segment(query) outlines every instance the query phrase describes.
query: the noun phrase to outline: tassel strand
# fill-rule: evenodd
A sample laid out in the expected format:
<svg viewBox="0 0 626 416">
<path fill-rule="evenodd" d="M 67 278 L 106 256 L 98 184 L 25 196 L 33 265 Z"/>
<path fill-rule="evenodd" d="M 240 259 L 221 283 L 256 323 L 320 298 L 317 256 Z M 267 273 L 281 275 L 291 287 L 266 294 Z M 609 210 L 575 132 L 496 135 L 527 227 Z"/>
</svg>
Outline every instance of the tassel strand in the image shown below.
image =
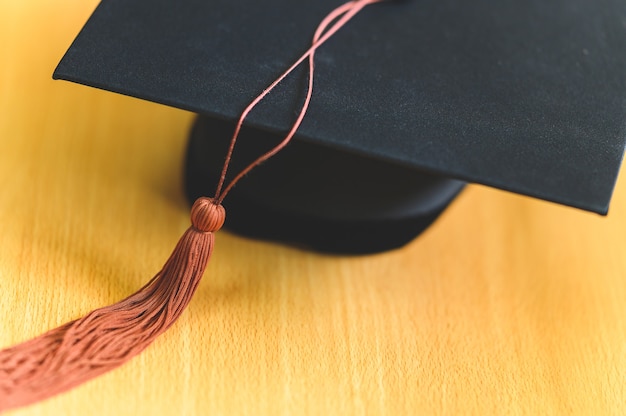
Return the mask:
<svg viewBox="0 0 626 416">
<path fill-rule="evenodd" d="M 120 366 L 141 352 L 177 320 L 191 299 L 199 283 L 212 251 L 215 232 L 224 224 L 225 212 L 221 205 L 215 205 L 210 198 L 200 198 L 195 203 L 191 212 L 192 225 L 183 235 L 162 270 L 136 293 L 115 304 L 94 310 L 84 317 L 47 332 L 36 338 L 0 351 L 0 411 L 36 402 L 70 389 L 88 380 Z"/>
</svg>

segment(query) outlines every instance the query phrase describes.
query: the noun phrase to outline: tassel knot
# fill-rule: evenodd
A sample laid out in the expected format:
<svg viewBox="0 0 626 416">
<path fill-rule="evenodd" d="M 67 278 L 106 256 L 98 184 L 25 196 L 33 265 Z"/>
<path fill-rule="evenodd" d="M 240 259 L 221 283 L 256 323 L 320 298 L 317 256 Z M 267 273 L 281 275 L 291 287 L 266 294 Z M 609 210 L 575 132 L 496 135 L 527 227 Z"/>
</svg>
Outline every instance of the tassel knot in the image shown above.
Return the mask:
<svg viewBox="0 0 626 416">
<path fill-rule="evenodd" d="M 212 198 L 202 197 L 196 200 L 191 210 L 191 221 L 194 228 L 202 232 L 216 232 L 221 228 L 225 220 L 225 210 L 221 204 L 216 204 Z"/>
</svg>

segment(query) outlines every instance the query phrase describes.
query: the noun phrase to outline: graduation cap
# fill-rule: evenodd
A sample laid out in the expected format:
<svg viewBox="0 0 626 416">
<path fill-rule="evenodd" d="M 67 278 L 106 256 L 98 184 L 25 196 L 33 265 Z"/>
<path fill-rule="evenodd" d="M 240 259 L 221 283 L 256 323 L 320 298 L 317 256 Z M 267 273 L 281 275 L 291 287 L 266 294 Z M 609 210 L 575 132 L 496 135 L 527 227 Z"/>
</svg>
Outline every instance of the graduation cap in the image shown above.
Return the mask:
<svg viewBox="0 0 626 416">
<path fill-rule="evenodd" d="M 297 140 L 239 184 L 236 195 L 228 192 L 247 167 L 215 192 L 215 198 L 198 198 L 191 209 L 191 222 L 160 271 L 134 294 L 15 346 L 0 350 L 0 411 L 30 404 L 67 390 L 119 366 L 136 356 L 177 320 L 197 289 L 214 246 L 214 234 L 224 223 L 226 212 L 221 202 L 228 193 L 230 228 L 249 234 L 307 244 L 317 249 L 344 252 L 376 251 L 402 244 L 429 225 L 469 180 L 605 214 L 622 159 L 626 137 L 626 5 L 622 0 L 499 1 L 418 0 L 411 2 L 388 1 L 369 8 L 317 53 L 318 73 L 316 95 Z M 200 114 L 192 130 L 188 154 L 186 188 L 189 197 L 212 194 L 212 184 L 204 177 L 220 175 L 230 130 L 246 104 L 308 48 L 312 29 L 322 20 L 314 40 L 334 15 L 332 0 L 321 0 L 305 6 L 285 0 L 250 2 L 242 0 L 103 0 L 60 64 L 55 76 L 195 111 Z M 239 166 L 248 166 L 276 142 L 293 123 L 290 108 L 299 108 L 297 92 L 310 82 L 305 72 L 295 75 L 250 118 L 239 151 Z M 346 15 L 378 0 L 357 0 L 347 4 Z"/>
<path fill-rule="evenodd" d="M 434 221 L 468 181 L 479 183 L 606 215 L 623 155 L 626 138 L 626 3 L 622 0 L 475 0 L 386 1 L 368 8 L 317 51 L 314 99 L 293 143 L 243 180 L 229 196 L 227 228 L 243 234 L 307 245 L 319 250 L 342 252 L 370 252 L 401 246 Z M 302 3 L 289 0 L 103 0 L 61 61 L 53 76 L 196 112 L 198 116 L 190 133 L 184 186 L 190 199 L 213 192 L 235 121 L 245 106 L 309 47 L 313 30 L 326 13 L 341 2 L 326 0 Z M 307 74 L 304 67 L 285 80 L 248 118 L 232 162 L 239 168 L 276 143 L 292 123 L 295 109 L 302 102 Z"/>
</svg>

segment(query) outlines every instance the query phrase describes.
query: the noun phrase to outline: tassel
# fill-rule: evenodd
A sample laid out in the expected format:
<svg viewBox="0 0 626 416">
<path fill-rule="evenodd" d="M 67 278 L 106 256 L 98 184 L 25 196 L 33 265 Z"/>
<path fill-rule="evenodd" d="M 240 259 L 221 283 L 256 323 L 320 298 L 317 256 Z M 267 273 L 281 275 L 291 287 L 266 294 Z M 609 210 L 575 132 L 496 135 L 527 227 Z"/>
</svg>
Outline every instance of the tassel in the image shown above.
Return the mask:
<svg viewBox="0 0 626 416">
<path fill-rule="evenodd" d="M 52 330 L 34 339 L 0 351 L 0 411 L 30 404 L 63 392 L 123 364 L 142 351 L 177 320 L 191 299 L 199 283 L 211 254 L 214 242 L 214 232 L 220 229 L 225 219 L 225 211 L 221 205 L 217 205 L 209 198 L 199 198 L 191 209 L 191 226 L 183 235 L 161 271 L 136 293 L 118 303 L 95 310 L 84 317 Z"/>
<path fill-rule="evenodd" d="M 228 193 L 248 172 L 283 149 L 291 140 L 302 121 L 310 103 L 313 85 L 315 51 L 366 6 L 385 0 L 352 0 L 338 7 L 325 17 L 316 30 L 311 47 L 288 69 L 256 98 L 242 113 L 233 134 L 214 198 L 200 198 L 194 203 L 191 213 L 191 226 L 184 234 L 161 271 L 136 293 L 116 304 L 95 310 L 84 317 L 52 330 L 34 339 L 0 351 L 0 412 L 39 401 L 68 390 L 99 375 L 118 367 L 148 347 L 157 337 L 171 326 L 182 313 L 196 290 L 212 251 L 215 231 L 221 228 L 225 219 L 225 212 L 221 204 Z M 298 116 L 285 138 L 276 146 L 258 158 L 241 171 L 226 185 L 225 179 L 239 132 L 247 115 L 270 91 L 307 58 L 309 62 L 309 79 L 306 97 Z"/>
</svg>

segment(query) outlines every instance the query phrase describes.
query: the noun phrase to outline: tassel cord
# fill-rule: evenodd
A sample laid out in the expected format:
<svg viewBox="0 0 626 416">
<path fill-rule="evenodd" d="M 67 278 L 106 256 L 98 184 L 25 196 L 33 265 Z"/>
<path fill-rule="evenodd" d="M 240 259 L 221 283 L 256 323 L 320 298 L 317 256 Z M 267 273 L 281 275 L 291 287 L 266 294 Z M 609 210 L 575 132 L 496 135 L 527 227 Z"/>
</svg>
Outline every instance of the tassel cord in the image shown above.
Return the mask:
<svg viewBox="0 0 626 416">
<path fill-rule="evenodd" d="M 312 95 L 314 74 L 314 52 L 367 5 L 381 2 L 386 0 L 354 0 L 337 7 L 324 18 L 316 30 L 311 47 L 293 64 L 248 105 L 240 116 L 235 128 L 215 193 L 215 200 L 220 204 L 233 187 L 250 171 L 283 149 L 291 140 L 302 122 L 310 103 Z M 309 73 L 306 97 L 297 118 L 289 132 L 279 144 L 252 162 L 234 177 L 227 186 L 223 189 L 227 173 L 237 140 L 244 121 L 252 109 L 270 93 L 276 86 L 308 57 L 309 59 Z M 328 26 L 336 19 L 338 19 L 329 29 Z"/>
</svg>

